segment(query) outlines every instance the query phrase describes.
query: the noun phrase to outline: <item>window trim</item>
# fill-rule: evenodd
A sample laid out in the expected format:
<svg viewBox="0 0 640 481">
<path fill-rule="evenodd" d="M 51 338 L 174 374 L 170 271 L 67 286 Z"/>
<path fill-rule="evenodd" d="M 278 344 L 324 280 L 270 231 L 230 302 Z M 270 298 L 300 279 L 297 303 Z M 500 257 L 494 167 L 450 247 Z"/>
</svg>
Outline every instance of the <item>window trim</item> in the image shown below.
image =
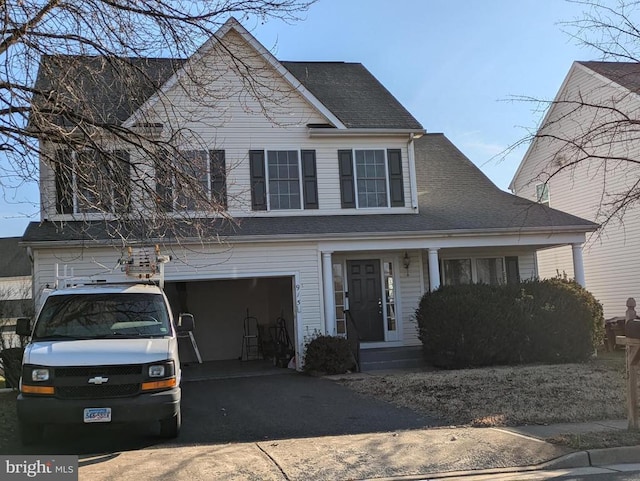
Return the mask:
<svg viewBox="0 0 640 481">
<path fill-rule="evenodd" d="M 317 157 L 315 148 L 295 148 L 277 147 L 275 148 L 249 149 L 250 176 L 251 196 L 251 210 L 255 212 L 298 212 L 308 210 L 317 210 L 319 207 L 319 198 L 317 176 Z M 297 181 L 300 204 L 299 208 L 272 208 L 270 183 L 271 179 L 269 173 L 269 152 L 295 152 L 297 157 L 298 175 Z M 303 156 L 311 153 L 313 156 L 313 173 L 305 171 Z M 262 158 L 260 165 L 263 175 L 254 168 L 254 162 L 251 155 L 260 155 Z M 256 193 L 256 188 L 259 183 L 264 183 L 264 203 L 262 203 L 261 192 Z M 313 181 L 315 192 L 311 193 L 307 190 L 306 183 Z M 314 198 L 314 202 L 307 202 L 307 194 L 309 194 Z"/>
<path fill-rule="evenodd" d="M 295 211 L 304 210 L 303 183 L 302 176 L 301 149 L 264 149 L 265 154 L 264 158 L 265 166 L 265 179 L 266 205 L 267 211 Z M 298 196 L 300 203 L 300 208 L 272 209 L 271 204 L 271 196 L 270 187 L 271 179 L 269 173 L 269 152 L 277 153 L 284 152 L 296 152 L 297 157 L 298 175 L 297 183 L 298 187 Z"/>
<path fill-rule="evenodd" d="M 180 155 L 184 155 L 188 152 L 205 153 L 204 164 L 206 171 L 206 179 L 207 199 L 211 202 L 214 196 L 213 187 L 213 170 L 214 154 L 220 152 L 222 153 L 219 160 L 224 169 L 219 172 L 222 176 L 222 180 L 223 186 L 220 192 L 222 199 L 218 199 L 223 207 L 227 210 L 227 182 L 226 159 L 226 153 L 224 149 L 192 148 L 176 149 Z M 176 176 L 176 172 L 173 169 L 168 172 L 171 176 L 171 209 L 164 210 L 165 213 L 188 212 L 203 212 L 201 209 L 189 210 L 182 210 L 178 204 L 180 196 L 180 191 Z M 161 158 L 154 158 L 154 171 L 155 193 L 158 194 L 158 174 L 157 163 L 162 161 L 169 162 L 173 162 L 174 156 L 169 152 L 159 154 Z M 156 208 L 162 209 L 162 203 L 157 203 Z M 197 181 L 204 186 L 204 182 Z"/>
<path fill-rule="evenodd" d="M 550 187 L 548 182 L 543 182 L 545 183 L 540 183 L 536 184 L 535 188 L 536 192 L 536 202 L 542 205 L 550 206 Z M 546 192 L 546 197 L 545 195 Z"/>
<path fill-rule="evenodd" d="M 497 285 L 507 285 L 506 260 L 508 256 L 492 255 L 481 255 L 467 256 L 459 255 L 461 256 L 445 257 L 441 257 L 440 262 L 441 284 L 444 285 L 455 285 L 448 282 L 445 276 L 445 261 L 462 260 L 469 260 L 471 264 L 471 284 L 478 284 L 478 274 L 477 259 L 502 259 L 502 282 Z"/>
<path fill-rule="evenodd" d="M 358 146 L 348 149 L 338 149 L 337 154 L 339 173 L 341 209 L 371 210 L 397 208 L 407 208 L 405 191 L 406 177 L 404 169 L 402 149 L 381 146 L 377 147 L 367 146 Z M 358 182 L 370 180 L 366 177 L 362 178 L 358 177 L 357 162 L 357 152 L 375 152 L 382 151 L 384 160 L 384 178 L 386 205 L 378 206 L 365 206 L 361 205 Z M 392 173 L 391 161 L 399 168 L 396 174 Z"/>
<path fill-rule="evenodd" d="M 356 209 L 382 209 L 391 207 L 390 196 L 389 174 L 387 149 L 381 148 L 370 148 L 366 149 L 360 148 L 354 148 L 352 160 L 353 164 L 353 175 L 354 183 L 355 203 Z M 358 184 L 359 179 L 357 169 L 356 152 L 360 152 L 373 151 L 382 151 L 384 158 L 385 180 L 385 189 L 386 204 L 385 206 L 361 207 L 360 204 Z"/>
</svg>

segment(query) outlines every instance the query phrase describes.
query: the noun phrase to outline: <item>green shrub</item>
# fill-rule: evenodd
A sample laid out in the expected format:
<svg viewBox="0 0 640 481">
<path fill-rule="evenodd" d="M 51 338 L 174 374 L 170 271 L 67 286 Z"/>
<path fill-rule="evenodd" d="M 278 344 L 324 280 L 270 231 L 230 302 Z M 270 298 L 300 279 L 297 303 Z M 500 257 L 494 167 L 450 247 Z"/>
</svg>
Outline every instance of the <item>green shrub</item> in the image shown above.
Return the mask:
<svg viewBox="0 0 640 481">
<path fill-rule="evenodd" d="M 5 386 L 10 387 L 17 390 L 18 387 L 22 369 L 22 363 L 24 348 L 18 347 L 13 348 L 7 348 L 0 350 L 0 364 L 2 365 L 3 375 L 5 379 Z"/>
<path fill-rule="evenodd" d="M 350 349 L 348 341 L 343 337 L 320 335 L 310 341 L 306 346 L 304 361 L 304 370 L 307 372 L 319 372 L 329 374 L 341 374 L 355 369 L 355 360 L 353 354 Z"/>
<path fill-rule="evenodd" d="M 540 362 L 576 362 L 589 358 L 601 342 L 603 333 L 603 314 L 601 305 L 591 294 L 575 282 L 561 279 L 553 279 L 541 281 L 527 281 L 520 284 L 495 286 L 481 284 L 454 286 L 444 286 L 434 292 L 428 292 L 423 297 L 416 312 L 419 330 L 419 336 L 423 343 L 426 358 L 436 365 L 444 367 L 461 367 Z"/>
</svg>

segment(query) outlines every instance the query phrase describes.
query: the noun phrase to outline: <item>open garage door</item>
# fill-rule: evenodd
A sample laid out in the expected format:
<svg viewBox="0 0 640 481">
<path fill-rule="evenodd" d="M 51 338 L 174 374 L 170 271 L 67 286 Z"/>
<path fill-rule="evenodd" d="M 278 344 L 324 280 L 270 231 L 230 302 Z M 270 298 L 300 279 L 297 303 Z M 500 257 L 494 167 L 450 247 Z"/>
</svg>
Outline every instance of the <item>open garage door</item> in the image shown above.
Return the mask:
<svg viewBox="0 0 640 481">
<path fill-rule="evenodd" d="M 236 360 L 241 358 L 244 339 L 244 321 L 247 315 L 255 318 L 261 334 L 260 342 L 264 346 L 264 350 L 269 356 L 271 338 L 278 319 L 282 318 L 292 342 L 295 347 L 294 300 L 293 277 L 268 277 L 263 278 L 253 278 L 175 282 L 166 282 L 165 291 L 174 310 L 173 314 L 176 319 L 180 312 L 191 312 L 195 319 L 195 338 L 202 357 L 203 361 Z M 190 344 L 188 340 L 180 344 L 180 356 L 182 362 L 194 362 L 196 358 Z"/>
</svg>

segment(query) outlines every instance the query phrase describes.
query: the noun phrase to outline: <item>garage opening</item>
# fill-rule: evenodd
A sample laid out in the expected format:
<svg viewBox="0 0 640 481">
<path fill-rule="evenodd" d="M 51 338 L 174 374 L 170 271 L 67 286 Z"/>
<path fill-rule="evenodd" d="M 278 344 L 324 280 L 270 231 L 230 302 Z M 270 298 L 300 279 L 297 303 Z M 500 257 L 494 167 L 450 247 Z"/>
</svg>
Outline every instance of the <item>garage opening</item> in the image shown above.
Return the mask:
<svg viewBox="0 0 640 481">
<path fill-rule="evenodd" d="M 242 360 L 245 340 L 245 318 L 249 316 L 255 319 L 259 335 L 259 343 L 260 359 L 271 360 L 273 353 L 273 337 L 282 331 L 273 329 L 279 325 L 284 327 L 295 347 L 294 304 L 293 277 L 258 277 L 240 279 L 175 282 L 166 282 L 165 291 L 173 309 L 176 320 L 179 312 L 191 312 L 195 319 L 195 327 L 194 336 L 203 361 L 211 361 Z M 180 339 L 180 358 L 183 363 L 196 363 L 196 357 L 188 339 Z"/>
</svg>

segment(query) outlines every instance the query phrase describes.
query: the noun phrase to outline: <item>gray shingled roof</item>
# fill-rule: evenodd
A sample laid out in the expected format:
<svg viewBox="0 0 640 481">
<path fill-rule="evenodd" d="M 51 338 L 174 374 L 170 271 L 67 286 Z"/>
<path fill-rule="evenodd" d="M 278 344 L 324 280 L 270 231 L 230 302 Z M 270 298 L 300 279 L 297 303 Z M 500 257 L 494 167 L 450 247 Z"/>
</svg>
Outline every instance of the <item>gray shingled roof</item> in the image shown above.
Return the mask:
<svg viewBox="0 0 640 481">
<path fill-rule="evenodd" d="M 185 61 L 180 59 L 154 58 L 125 58 L 86 56 L 74 56 L 56 55 L 42 57 L 35 85 L 36 90 L 44 93 L 54 91 L 58 94 L 58 102 L 63 101 L 67 109 L 72 109 L 76 112 L 89 117 L 96 122 L 119 124 L 131 116 Z M 70 126 L 77 123 L 58 115 L 55 120 L 58 125 Z M 45 95 L 36 95 L 33 102 L 38 106 L 46 106 Z"/>
<path fill-rule="evenodd" d="M 611 62 L 589 61 L 582 61 L 578 63 L 602 75 L 635 93 L 640 93 L 640 63 L 636 62 Z"/>
<path fill-rule="evenodd" d="M 34 88 L 43 92 L 57 91 L 70 107 L 99 122 L 120 124 L 130 116 L 184 63 L 184 59 L 154 58 L 113 58 L 82 56 L 57 56 L 43 56 Z M 329 62 L 283 62 L 284 66 L 335 115 L 349 128 L 361 128 L 422 129 L 420 124 L 368 70 L 358 63 Z M 33 102 L 38 105 L 45 105 L 45 96 L 37 95 Z M 74 125 L 67 119 L 56 117 L 58 125 Z"/>
<path fill-rule="evenodd" d="M 21 237 L 10 237 L 8 238 L 0 238 L 0 267 L 0 277 L 8 277 L 31 276 L 31 264 L 25 247 L 19 245 Z"/>
<path fill-rule="evenodd" d="M 421 125 L 369 71 L 361 63 L 329 62 L 299 62 L 281 61 L 282 65 L 286 68 L 316 97 L 349 128 L 389 128 L 422 129 Z"/>
<path fill-rule="evenodd" d="M 240 236 L 293 236 L 312 239 L 328 236 L 348 236 L 369 237 L 385 233 L 401 235 L 455 234 L 470 232 L 549 230 L 560 231 L 574 229 L 585 231 L 592 231 L 598 226 L 589 221 L 518 197 L 500 190 L 442 134 L 427 134 L 416 141 L 416 165 L 420 214 L 339 215 L 335 216 L 251 217 L 238 219 L 238 225 L 211 220 L 209 227 L 212 237 L 216 234 L 232 238 Z M 24 242 L 81 241 L 118 238 L 117 225 L 103 222 L 88 223 L 68 222 L 60 226 L 51 222 L 35 223 L 29 225 L 24 236 Z M 157 237 L 159 233 L 145 232 L 131 225 L 131 240 Z M 187 237 L 190 231 L 184 230 L 180 234 Z"/>
</svg>

